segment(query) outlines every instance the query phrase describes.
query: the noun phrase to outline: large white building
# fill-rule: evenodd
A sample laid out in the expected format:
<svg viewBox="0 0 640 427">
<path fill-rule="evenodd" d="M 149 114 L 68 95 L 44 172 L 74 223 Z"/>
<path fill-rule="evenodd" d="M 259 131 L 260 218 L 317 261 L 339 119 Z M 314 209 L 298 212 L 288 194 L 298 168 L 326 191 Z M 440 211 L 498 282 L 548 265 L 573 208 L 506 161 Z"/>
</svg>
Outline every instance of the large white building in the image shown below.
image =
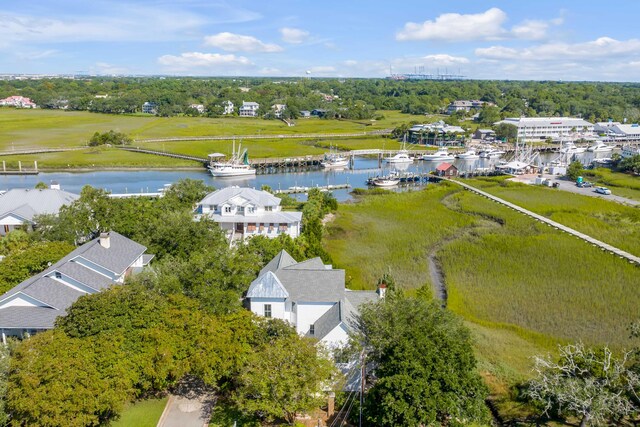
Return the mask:
<svg viewBox="0 0 640 427">
<path fill-rule="evenodd" d="M 513 125 L 518 128 L 517 138 L 524 141 L 529 140 L 545 140 L 549 138 L 554 140 L 571 139 L 595 139 L 594 125 L 580 118 L 558 117 L 522 117 L 518 118 L 507 118 L 493 124 L 498 125 L 504 123 Z"/>
<path fill-rule="evenodd" d="M 384 296 L 384 288 L 374 291 L 353 291 L 345 288 L 345 270 L 333 269 L 331 265 L 324 265 L 320 257 L 297 263 L 284 249 L 260 271 L 258 278 L 252 282 L 246 295 L 247 307 L 255 314 L 269 318 L 276 318 L 289 322 L 299 334 L 315 338 L 330 347 L 342 346 L 347 343 L 349 331 L 361 305 L 367 302 L 373 302 Z"/>
<path fill-rule="evenodd" d="M 228 187 L 211 193 L 198 203 L 196 211 L 198 215 L 207 216 L 219 224 L 231 240 L 261 235 L 270 238 L 275 238 L 282 234 L 287 234 L 294 238 L 299 236 L 301 229 L 302 212 L 282 211 L 280 204 L 281 200 L 267 192 L 244 187 Z"/>
<path fill-rule="evenodd" d="M 259 108 L 259 104 L 255 102 L 244 102 L 244 100 L 242 106 L 238 109 L 239 113 L 239 116 L 244 117 L 256 117 L 258 113 L 257 113 Z"/>
<path fill-rule="evenodd" d="M 595 124 L 595 131 L 599 134 L 603 134 L 607 137 L 613 140 L 640 140 L 640 125 L 636 123 L 630 124 L 610 121 L 608 122 L 599 122 Z"/>
<path fill-rule="evenodd" d="M 19 96 L 14 95 L 0 100 L 0 106 L 10 106 L 18 108 L 37 108 L 37 106 L 30 98 Z"/>
</svg>

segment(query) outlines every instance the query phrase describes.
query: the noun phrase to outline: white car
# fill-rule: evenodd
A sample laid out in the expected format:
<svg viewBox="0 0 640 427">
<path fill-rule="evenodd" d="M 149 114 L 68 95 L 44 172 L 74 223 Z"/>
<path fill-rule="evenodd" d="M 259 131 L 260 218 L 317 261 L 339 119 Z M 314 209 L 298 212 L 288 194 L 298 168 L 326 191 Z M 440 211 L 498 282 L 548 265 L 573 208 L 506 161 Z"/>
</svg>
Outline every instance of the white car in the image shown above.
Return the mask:
<svg viewBox="0 0 640 427">
<path fill-rule="evenodd" d="M 610 190 L 608 188 L 599 186 L 595 188 L 595 192 L 601 194 L 608 195 L 612 194 Z"/>
</svg>

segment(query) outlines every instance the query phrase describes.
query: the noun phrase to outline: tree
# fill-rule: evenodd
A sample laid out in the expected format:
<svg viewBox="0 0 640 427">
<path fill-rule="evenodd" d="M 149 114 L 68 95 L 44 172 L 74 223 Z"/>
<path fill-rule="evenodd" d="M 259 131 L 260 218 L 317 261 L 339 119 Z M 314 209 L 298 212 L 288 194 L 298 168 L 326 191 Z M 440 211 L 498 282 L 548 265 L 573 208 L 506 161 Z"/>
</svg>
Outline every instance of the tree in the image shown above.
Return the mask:
<svg viewBox="0 0 640 427">
<path fill-rule="evenodd" d="M 617 359 L 607 347 L 595 349 L 585 347 L 580 343 L 560 347 L 560 359 L 555 363 L 550 356 L 535 358 L 535 378 L 529 382 L 526 393 L 531 400 L 542 405 L 545 415 L 556 414 L 561 416 L 566 413 L 580 417 L 580 427 L 603 424 L 609 421 L 619 421 L 633 412 L 635 408 L 629 394 L 630 391 L 637 399 L 637 394 L 640 390 L 640 377 L 626 367 L 628 353 Z"/>
<path fill-rule="evenodd" d="M 583 166 L 581 162 L 576 160 L 576 161 L 571 162 L 571 163 L 567 169 L 567 176 L 570 180 L 575 181 L 576 181 L 578 177 L 582 175 L 584 172 Z"/>
<path fill-rule="evenodd" d="M 123 133 L 111 130 L 103 133 L 95 132 L 88 142 L 88 146 L 97 146 L 106 144 L 115 145 L 120 145 L 131 144 L 132 141 L 130 137 Z"/>
<path fill-rule="evenodd" d="M 500 139 L 504 139 L 508 141 L 510 139 L 512 140 L 516 138 L 518 133 L 518 128 L 514 125 L 507 123 L 500 123 L 495 127 L 496 137 Z"/>
<path fill-rule="evenodd" d="M 362 307 L 355 339 L 364 344 L 368 359 L 375 367 L 373 384 L 365 399 L 364 413 L 368 423 L 378 426 L 450 424 L 459 425 L 486 421 L 489 415 L 483 401 L 488 391 L 476 371 L 476 362 L 471 345 L 470 334 L 459 319 L 433 302 L 405 297 L 393 293 L 380 302 Z"/>
<path fill-rule="evenodd" d="M 41 181 L 39 181 L 35 186 L 34 188 L 37 189 L 47 189 L 49 188 L 47 184 Z"/>
<path fill-rule="evenodd" d="M 163 202 L 168 205 L 173 209 L 180 207 L 184 207 L 193 210 L 194 204 L 203 199 L 206 195 L 214 190 L 214 188 L 205 184 L 203 180 L 198 180 L 186 178 L 178 181 L 171 185 L 164 193 Z"/>
<path fill-rule="evenodd" d="M 236 402 L 243 412 L 257 414 L 268 421 L 283 419 L 293 425 L 297 414 L 316 408 L 322 403 L 323 390 L 335 374 L 333 363 L 329 359 L 318 353 L 315 340 L 298 336 L 292 327 L 277 319 L 270 319 L 263 322 L 262 331 L 272 330 L 272 334 L 264 334 L 268 339 L 251 354 L 238 378 L 239 386 L 236 395 Z"/>
<path fill-rule="evenodd" d="M 621 171 L 626 172 L 631 172 L 636 174 L 640 174 L 640 155 L 634 155 L 636 156 L 627 157 L 623 159 L 619 162 L 618 167 Z"/>
</svg>

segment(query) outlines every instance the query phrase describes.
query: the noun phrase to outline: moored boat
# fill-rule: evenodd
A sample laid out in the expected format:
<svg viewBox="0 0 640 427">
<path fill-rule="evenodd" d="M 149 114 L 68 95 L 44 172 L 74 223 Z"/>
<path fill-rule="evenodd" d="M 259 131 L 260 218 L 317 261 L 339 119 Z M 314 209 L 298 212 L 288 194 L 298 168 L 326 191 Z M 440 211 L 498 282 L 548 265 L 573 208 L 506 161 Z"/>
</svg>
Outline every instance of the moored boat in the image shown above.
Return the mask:
<svg viewBox="0 0 640 427">
<path fill-rule="evenodd" d="M 421 157 L 422 160 L 431 161 L 449 161 L 454 160 L 454 156 L 449 153 L 446 147 L 443 147 L 438 149 L 435 153 L 425 154 Z"/>
<path fill-rule="evenodd" d="M 219 153 L 210 154 L 209 156 L 210 160 L 209 169 L 212 176 L 217 177 L 253 176 L 256 176 L 256 170 L 252 168 L 249 163 L 247 149 L 241 152 L 241 146 L 238 147 L 238 152 L 235 151 L 235 140 L 231 158 L 226 161 L 215 161 L 216 158 L 224 157 L 224 155 Z"/>
<path fill-rule="evenodd" d="M 613 150 L 613 147 L 606 144 L 604 142 L 598 141 L 597 143 L 592 146 L 588 147 L 587 151 L 592 152 L 609 152 Z"/>
<path fill-rule="evenodd" d="M 463 153 L 457 155 L 456 157 L 459 159 L 479 159 L 479 155 L 477 154 L 475 150 L 471 149 Z"/>
</svg>

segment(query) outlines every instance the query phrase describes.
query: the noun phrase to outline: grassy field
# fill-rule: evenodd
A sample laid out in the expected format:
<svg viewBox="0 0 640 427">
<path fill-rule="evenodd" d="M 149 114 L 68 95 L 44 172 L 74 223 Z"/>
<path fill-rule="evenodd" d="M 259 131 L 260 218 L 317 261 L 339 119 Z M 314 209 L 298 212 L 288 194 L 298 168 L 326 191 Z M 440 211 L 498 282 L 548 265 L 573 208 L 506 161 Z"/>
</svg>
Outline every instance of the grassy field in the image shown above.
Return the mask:
<svg viewBox="0 0 640 427">
<path fill-rule="evenodd" d="M 126 133 L 139 140 L 144 139 L 189 136 L 239 135 L 238 142 L 241 135 L 274 135 L 274 139 L 256 140 L 247 139 L 242 142 L 252 158 L 301 156 L 324 153 L 331 144 L 343 150 L 373 148 L 399 149 L 401 144 L 391 139 L 380 137 L 289 139 L 277 138 L 278 135 L 309 133 L 355 133 L 396 127 L 400 124 L 412 121 L 422 122 L 439 119 L 434 117 L 428 119 L 423 116 L 408 115 L 395 111 L 380 111 L 385 119 L 370 121 L 349 121 L 325 120 L 314 118 L 298 120 L 296 126 L 288 127 L 282 121 L 247 118 L 156 117 L 95 114 L 86 112 L 68 112 L 53 110 L 23 110 L 2 108 L 0 114 L 0 151 L 84 146 L 95 131 L 103 132 L 111 129 Z M 193 163 L 158 156 L 119 152 L 115 150 L 96 150 L 88 149 L 81 152 L 40 154 L 36 156 L 4 156 L 0 158 L 17 167 L 17 161 L 29 163 L 38 160 L 42 169 L 106 167 L 146 167 L 193 166 Z M 232 141 L 208 141 L 134 142 L 134 146 L 156 150 L 204 157 L 213 152 L 231 153 Z"/>
<path fill-rule="evenodd" d="M 640 208 L 626 206 L 603 199 L 576 194 L 541 186 L 534 186 L 506 181 L 505 176 L 496 178 L 478 178 L 464 181 L 485 191 L 521 206 L 605 242 L 636 255 L 640 256 Z"/>
<path fill-rule="evenodd" d="M 630 344 L 626 327 L 638 316 L 640 275 L 638 268 L 620 259 L 481 197 L 448 185 L 433 185 L 424 190 L 410 193 L 368 196 L 356 203 L 340 205 L 336 219 L 328 226 L 325 242 L 336 266 L 345 269 L 352 288 L 372 288 L 383 272 L 390 272 L 401 286 L 411 290 L 430 284 L 428 255 L 434 253 L 443 272 L 448 292 L 448 307 L 466 320 L 473 333 L 480 370 L 507 416 L 519 413 L 518 405 L 508 399 L 510 386 L 530 376 L 531 356 L 553 352 L 557 344 L 580 340 L 590 344 L 608 344 L 619 349 Z M 570 199 L 564 205 L 580 210 Z"/>
<path fill-rule="evenodd" d="M 155 427 L 157 424 L 161 416 L 167 401 L 166 396 L 165 398 L 144 400 L 135 403 L 126 408 L 119 419 L 109 424 L 112 427 Z"/>
<path fill-rule="evenodd" d="M 584 175 L 586 179 L 594 182 L 599 185 L 608 186 L 616 194 L 623 197 L 627 197 L 636 200 L 640 200 L 640 176 L 634 176 L 626 173 L 614 172 L 607 168 L 598 168 L 593 170 L 587 170 Z"/>
</svg>

